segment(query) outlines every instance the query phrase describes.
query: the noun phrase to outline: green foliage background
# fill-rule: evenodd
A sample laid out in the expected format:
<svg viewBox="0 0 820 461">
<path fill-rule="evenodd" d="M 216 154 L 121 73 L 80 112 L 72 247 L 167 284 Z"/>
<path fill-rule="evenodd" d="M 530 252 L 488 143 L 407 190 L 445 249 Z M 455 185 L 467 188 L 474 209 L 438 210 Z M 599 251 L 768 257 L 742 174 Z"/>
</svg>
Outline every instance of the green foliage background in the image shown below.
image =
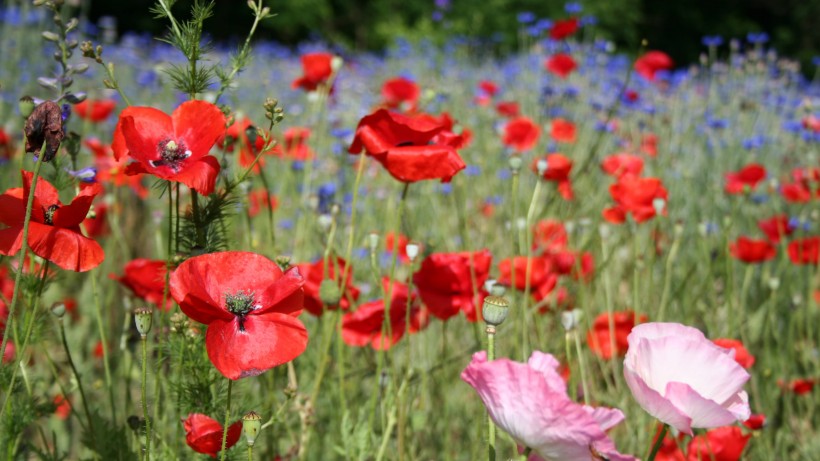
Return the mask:
<svg viewBox="0 0 820 461">
<path fill-rule="evenodd" d="M 381 50 L 397 37 L 442 41 L 454 35 L 501 38 L 496 51 L 505 52 L 517 47 L 520 26 L 515 18 L 519 12 L 530 11 L 540 18 L 560 18 L 566 16 L 563 1 L 517 0 L 452 0 L 442 22 L 433 22 L 432 15 L 436 8 L 434 0 L 267 0 L 267 4 L 278 16 L 264 25 L 258 36 L 291 44 L 315 38 L 364 50 Z M 583 15 L 593 15 L 599 20 L 593 34 L 611 40 L 629 53 L 637 50 L 641 39 L 648 39 L 650 48 L 665 50 L 679 63 L 695 62 L 703 49 L 700 40 L 703 35 L 720 35 L 726 38 L 744 38 L 748 32 L 768 32 L 774 47 L 783 54 L 800 59 L 804 65 L 809 65 L 812 57 L 820 54 L 820 34 L 815 27 L 820 14 L 820 0 L 687 0 L 673 1 L 651 0 L 582 0 Z M 152 0 L 133 0 L 125 2 L 86 0 L 91 18 L 107 15 L 117 16 L 120 29 L 161 33 L 165 25 L 152 19 L 148 11 Z M 240 36 L 252 20 L 242 0 L 216 0 L 215 20 L 206 26 L 218 39 Z M 193 0 L 180 0 L 175 9 L 188 11 Z"/>
</svg>

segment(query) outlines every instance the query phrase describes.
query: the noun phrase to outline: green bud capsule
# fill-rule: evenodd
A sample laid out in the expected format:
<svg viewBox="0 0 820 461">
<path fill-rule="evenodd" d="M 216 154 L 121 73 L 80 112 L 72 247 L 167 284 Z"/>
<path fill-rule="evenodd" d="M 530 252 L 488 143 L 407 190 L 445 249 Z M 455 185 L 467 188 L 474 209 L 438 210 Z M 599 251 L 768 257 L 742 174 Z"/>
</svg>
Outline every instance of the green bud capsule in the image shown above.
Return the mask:
<svg viewBox="0 0 820 461">
<path fill-rule="evenodd" d="M 518 156 L 511 156 L 509 160 L 509 166 L 513 173 L 516 174 L 519 172 L 522 166 L 523 160 Z"/>
<path fill-rule="evenodd" d="M 64 303 L 62 302 L 56 302 L 51 306 L 51 310 L 52 314 L 58 318 L 62 318 L 64 315 L 66 311 L 66 307 Z"/>
<path fill-rule="evenodd" d="M 145 338 L 150 331 L 152 326 L 152 312 L 150 308 L 139 308 L 134 311 L 134 316 L 135 322 L 137 329 L 142 337 Z"/>
<path fill-rule="evenodd" d="M 493 326 L 497 326 L 504 322 L 508 315 L 509 311 L 509 303 L 506 298 L 498 296 L 489 296 L 484 299 L 482 310 L 482 313 L 485 323 Z"/>
<path fill-rule="evenodd" d="M 261 416 L 254 411 L 250 411 L 242 417 L 243 427 L 243 431 L 245 435 L 248 446 L 253 446 L 256 438 L 261 430 L 262 423 L 261 422 Z"/>
<path fill-rule="evenodd" d="M 320 299 L 325 305 L 333 307 L 333 306 L 337 306 L 341 299 L 341 291 L 338 286 L 336 281 L 330 279 L 326 279 L 321 282 L 319 289 L 319 295 Z"/>
<path fill-rule="evenodd" d="M 18 106 L 20 113 L 24 118 L 28 118 L 31 114 L 36 106 L 32 97 L 30 96 L 24 96 L 19 99 Z"/>
</svg>

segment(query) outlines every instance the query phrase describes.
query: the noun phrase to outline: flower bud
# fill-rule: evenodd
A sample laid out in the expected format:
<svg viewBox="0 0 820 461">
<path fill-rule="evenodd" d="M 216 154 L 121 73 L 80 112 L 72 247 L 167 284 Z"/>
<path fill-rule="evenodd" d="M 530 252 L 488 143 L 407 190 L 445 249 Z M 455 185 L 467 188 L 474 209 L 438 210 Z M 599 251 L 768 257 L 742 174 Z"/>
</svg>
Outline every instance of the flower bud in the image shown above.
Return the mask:
<svg viewBox="0 0 820 461">
<path fill-rule="evenodd" d="M 652 205 L 657 215 L 658 214 L 659 215 L 663 213 L 666 205 L 666 201 L 664 199 L 660 198 L 656 198 L 652 200 Z"/>
<path fill-rule="evenodd" d="M 516 174 L 520 171 L 523 162 L 521 158 L 518 156 L 511 156 L 509 160 L 509 166 L 513 173 Z"/>
<path fill-rule="evenodd" d="M 504 322 L 508 315 L 509 311 L 509 303 L 506 298 L 499 296 L 492 296 L 485 297 L 482 309 L 482 315 L 486 324 L 493 326 L 497 326 Z"/>
<path fill-rule="evenodd" d="M 576 330 L 579 326 L 580 320 L 583 314 L 583 311 L 579 309 L 572 309 L 574 310 L 562 312 L 561 321 L 562 325 L 567 332 Z"/>
<path fill-rule="evenodd" d="M 139 308 L 134 311 L 134 316 L 136 327 L 140 334 L 142 338 L 146 338 L 151 329 L 152 325 L 152 312 L 150 308 Z"/>
<path fill-rule="evenodd" d="M 291 258 L 288 256 L 284 255 L 280 255 L 275 258 L 275 261 L 282 271 L 286 271 L 290 266 L 290 262 Z"/>
<path fill-rule="evenodd" d="M 64 315 L 66 311 L 66 307 L 64 303 L 62 302 L 55 302 L 51 307 L 51 311 L 54 316 L 61 319 Z"/>
<path fill-rule="evenodd" d="M 418 256 L 419 250 L 419 245 L 414 243 L 408 243 L 405 248 L 406 253 L 408 257 L 411 261 L 415 261 L 416 257 Z"/>
<path fill-rule="evenodd" d="M 341 291 L 336 281 L 330 279 L 326 279 L 321 282 L 319 289 L 319 296 L 322 303 L 328 306 L 337 306 L 341 299 Z"/>
<path fill-rule="evenodd" d="M 379 243 L 379 236 L 377 233 L 371 232 L 368 236 L 368 242 L 369 248 L 371 252 L 375 252 L 378 247 Z"/>
<path fill-rule="evenodd" d="M 338 72 L 341 68 L 344 62 L 343 58 L 339 56 L 334 56 L 331 60 L 331 68 L 334 73 Z"/>
<path fill-rule="evenodd" d="M 545 159 L 539 159 L 536 164 L 537 171 L 539 176 L 542 176 L 547 172 L 548 168 L 548 161 Z"/>
<path fill-rule="evenodd" d="M 29 117 L 33 111 L 35 107 L 34 101 L 32 97 L 27 95 L 20 98 L 18 103 L 18 107 L 21 115 L 25 118 Z"/>
<path fill-rule="evenodd" d="M 261 420 L 261 416 L 254 411 L 250 411 L 242 417 L 243 427 L 243 431 L 245 435 L 248 446 L 253 446 L 262 426 Z"/>
</svg>

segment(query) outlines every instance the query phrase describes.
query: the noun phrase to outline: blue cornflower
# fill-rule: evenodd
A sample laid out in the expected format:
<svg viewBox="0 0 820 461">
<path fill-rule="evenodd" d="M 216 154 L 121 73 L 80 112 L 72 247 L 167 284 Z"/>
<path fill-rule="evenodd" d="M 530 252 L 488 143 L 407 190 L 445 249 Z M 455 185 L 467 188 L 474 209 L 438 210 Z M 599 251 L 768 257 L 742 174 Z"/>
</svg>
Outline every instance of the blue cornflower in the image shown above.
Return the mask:
<svg viewBox="0 0 820 461">
<path fill-rule="evenodd" d="M 531 12 L 527 11 L 523 12 L 518 13 L 517 18 L 518 22 L 522 24 L 528 24 L 533 22 L 536 18 L 535 14 Z"/>
<path fill-rule="evenodd" d="M 761 44 L 765 43 L 769 41 L 769 35 L 765 32 L 761 32 L 757 33 L 751 32 L 747 34 L 747 39 L 749 43 L 756 44 Z"/>
<path fill-rule="evenodd" d="M 579 14 L 583 9 L 582 5 L 578 2 L 569 2 L 564 5 L 564 9 L 566 13 L 571 14 Z"/>
<path fill-rule="evenodd" d="M 718 47 L 723 44 L 724 39 L 720 36 L 716 35 L 714 36 L 704 36 L 702 39 L 702 45 L 709 47 Z"/>
</svg>

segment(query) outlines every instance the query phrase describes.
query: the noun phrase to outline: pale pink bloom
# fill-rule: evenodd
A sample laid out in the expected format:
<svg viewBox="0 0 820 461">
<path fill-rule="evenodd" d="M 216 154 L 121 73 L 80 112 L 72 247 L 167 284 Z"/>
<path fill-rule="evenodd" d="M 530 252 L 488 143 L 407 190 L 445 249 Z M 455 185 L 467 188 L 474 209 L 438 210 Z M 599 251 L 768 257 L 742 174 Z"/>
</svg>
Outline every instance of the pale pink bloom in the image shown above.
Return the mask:
<svg viewBox="0 0 820 461">
<path fill-rule="evenodd" d="M 750 415 L 747 393 L 741 389 L 750 376 L 734 359 L 734 351 L 719 347 L 705 337 L 699 330 L 676 323 L 644 323 L 633 328 L 627 339 L 629 345 L 624 364 L 624 375 L 633 395 L 643 409 L 659 420 L 674 427 L 681 432 L 692 435 L 692 428 L 711 428 L 729 425 L 736 421 L 745 421 Z"/>
<path fill-rule="evenodd" d="M 519 445 L 529 447 L 545 461 L 594 461 L 593 453 L 597 453 L 612 461 L 632 461 L 637 458 L 620 454 L 605 431 L 624 420 L 624 414 L 618 409 L 594 408 L 575 403 L 567 395 L 565 383 L 558 372 L 559 363 L 553 356 L 537 351 L 533 352 L 527 364 L 501 359 L 488 362 L 484 351 L 474 354 L 471 362 L 461 374 L 462 379 L 476 390 L 496 425 L 513 437 Z"/>
</svg>

